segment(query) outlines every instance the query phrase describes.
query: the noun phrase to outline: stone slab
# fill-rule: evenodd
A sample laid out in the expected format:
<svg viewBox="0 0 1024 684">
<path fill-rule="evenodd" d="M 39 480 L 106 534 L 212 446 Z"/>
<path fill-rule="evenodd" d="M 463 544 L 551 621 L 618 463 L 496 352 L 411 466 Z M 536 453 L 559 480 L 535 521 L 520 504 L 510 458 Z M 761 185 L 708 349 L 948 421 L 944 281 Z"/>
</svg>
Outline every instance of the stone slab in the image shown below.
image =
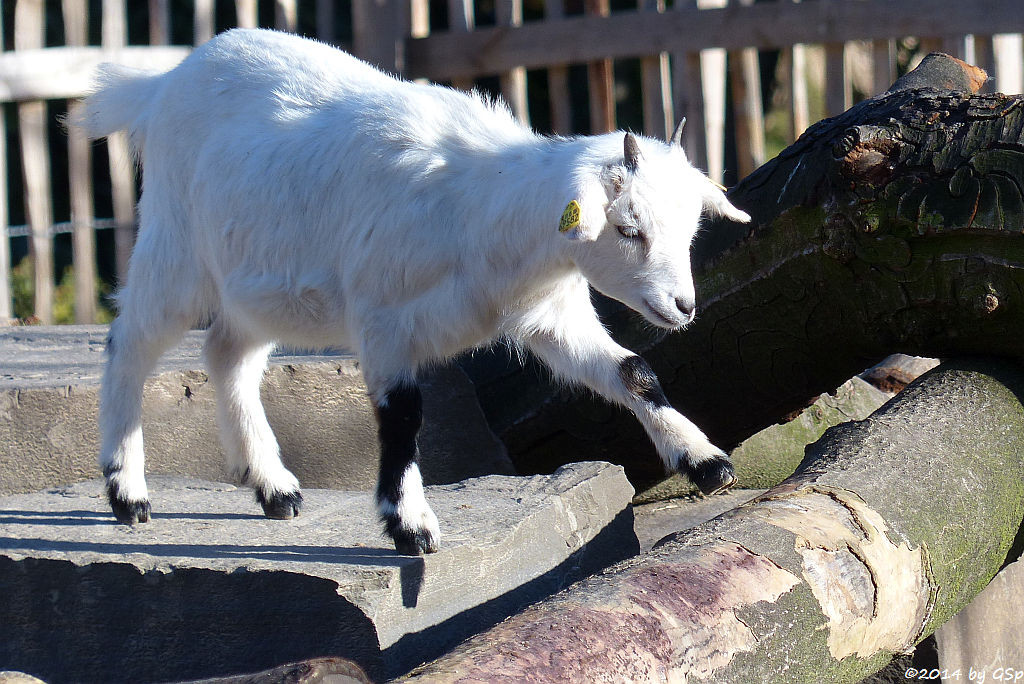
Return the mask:
<svg viewBox="0 0 1024 684">
<path fill-rule="evenodd" d="M 0 669 L 26 672 L 50 682 L 166 681 L 232 675 L 323 656 L 350 658 L 374 678 L 393 676 L 441 653 L 462 639 L 582 577 L 639 551 L 629 504 L 633 491 L 620 467 L 594 462 L 569 465 L 550 476 L 516 477 L 492 476 L 428 488 L 428 498 L 442 524 L 442 550 L 426 557 L 401 557 L 382 538 L 369 493 L 308 489 L 302 515 L 290 521 L 265 520 L 249 491 L 229 485 L 182 478 L 154 478 L 151 487 L 153 517 L 150 523 L 130 527 L 113 524 L 99 480 L 37 493 L 0 498 Z"/>
<path fill-rule="evenodd" d="M 98 393 L 105 355 L 106 326 L 29 326 L 0 328 L 0 495 L 36 491 L 98 476 Z M 273 354 L 261 391 L 268 418 L 282 447 L 282 458 L 305 487 L 358 490 L 372 490 L 376 479 L 378 455 L 375 420 L 356 358 L 338 352 L 316 355 L 284 351 Z M 223 456 L 215 422 L 215 395 L 201 358 L 203 331 L 193 331 L 163 357 L 145 387 L 143 406 L 148 473 L 193 476 L 211 480 L 224 479 Z M 514 468 L 480 412 L 471 383 L 457 367 L 445 367 L 423 377 L 424 423 L 420 441 L 424 479 L 428 483 L 447 483 L 485 474 L 514 474 Z"/>
<path fill-rule="evenodd" d="M 652 502 L 634 506 L 635 530 L 643 552 L 649 551 L 662 539 L 678 532 L 690 529 L 755 498 L 766 491 L 762 489 L 734 489 L 708 496 L 697 494 L 693 496 Z"/>
<path fill-rule="evenodd" d="M 935 632 L 940 668 L 951 673 L 960 670 L 964 681 L 1020 681 L 1024 678 L 1024 613 L 1021 602 L 1024 591 L 1024 561 L 1018 560 L 1003 568 L 983 591 L 970 603 Z"/>
</svg>

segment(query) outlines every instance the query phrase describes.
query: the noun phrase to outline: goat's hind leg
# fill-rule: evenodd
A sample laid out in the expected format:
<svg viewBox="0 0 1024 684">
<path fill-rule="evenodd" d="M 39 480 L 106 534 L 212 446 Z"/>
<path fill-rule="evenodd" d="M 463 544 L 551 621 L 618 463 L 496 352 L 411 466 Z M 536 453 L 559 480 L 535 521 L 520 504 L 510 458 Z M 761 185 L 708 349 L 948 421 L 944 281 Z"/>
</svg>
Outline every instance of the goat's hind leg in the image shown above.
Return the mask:
<svg viewBox="0 0 1024 684">
<path fill-rule="evenodd" d="M 218 420 L 229 472 L 236 480 L 252 486 L 267 518 L 289 519 L 300 513 L 302 497 L 298 480 L 281 462 L 278 443 L 266 418 L 260 398 L 260 386 L 272 344 L 253 340 L 229 327 L 219 318 L 208 331 L 204 352 L 217 395 Z"/>
<path fill-rule="evenodd" d="M 157 316 L 144 320 L 129 309 L 112 323 L 107 342 L 107 362 L 101 386 L 99 419 L 101 438 L 99 462 L 104 476 L 110 504 L 117 521 L 127 524 L 149 521 L 151 509 L 145 477 L 142 426 L 142 402 L 144 382 L 163 352 L 180 338 L 188 327 L 183 321 Z"/>
<path fill-rule="evenodd" d="M 422 422 L 422 399 L 418 388 L 413 382 L 404 382 L 392 386 L 374 403 L 379 425 L 380 453 L 380 469 L 376 497 L 378 511 L 387 533 L 394 541 L 397 552 L 406 555 L 435 552 L 439 549 L 440 533 L 437 518 L 426 501 L 418 464 L 419 454 L 416 437 Z"/>
</svg>

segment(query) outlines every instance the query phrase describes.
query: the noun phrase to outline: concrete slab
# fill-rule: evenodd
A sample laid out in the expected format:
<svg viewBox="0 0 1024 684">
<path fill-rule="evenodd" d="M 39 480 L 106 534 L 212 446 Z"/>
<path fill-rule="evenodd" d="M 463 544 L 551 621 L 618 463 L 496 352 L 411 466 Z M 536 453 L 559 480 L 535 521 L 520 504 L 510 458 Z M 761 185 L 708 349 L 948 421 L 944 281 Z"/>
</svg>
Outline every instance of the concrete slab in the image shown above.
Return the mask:
<svg viewBox="0 0 1024 684">
<path fill-rule="evenodd" d="M 0 328 L 0 495 L 32 491 L 98 477 L 98 391 L 103 369 L 107 326 L 30 326 Z M 269 420 L 281 444 L 283 458 L 305 487 L 358 490 L 371 490 L 376 480 L 378 454 L 375 421 L 356 358 L 340 353 L 315 355 L 281 352 L 273 355 L 261 391 Z M 216 481 L 224 478 L 223 457 L 215 423 L 215 396 L 200 355 L 205 333 L 195 330 L 162 358 L 144 393 L 144 426 L 148 473 L 193 476 Z M 474 476 L 515 473 L 503 447 L 487 426 L 471 384 L 459 368 L 447 367 L 426 375 L 422 384 L 425 416 L 420 442 L 424 478 L 427 483 L 448 483 Z"/>
<path fill-rule="evenodd" d="M 442 551 L 426 557 L 398 557 L 381 536 L 369 493 L 307 489 L 304 513 L 290 522 L 263 519 L 248 489 L 191 479 L 154 477 L 151 490 L 154 511 L 151 523 L 130 527 L 113 524 L 99 481 L 0 499 L 0 668 L 29 673 L 50 682 L 168 681 L 230 675 L 323 656 L 351 658 L 375 678 L 399 674 L 530 603 L 639 550 L 629 502 L 633 492 L 621 468 L 598 462 L 569 465 L 550 476 L 521 477 L 494 476 L 428 488 L 428 497 L 441 523 Z"/>
</svg>

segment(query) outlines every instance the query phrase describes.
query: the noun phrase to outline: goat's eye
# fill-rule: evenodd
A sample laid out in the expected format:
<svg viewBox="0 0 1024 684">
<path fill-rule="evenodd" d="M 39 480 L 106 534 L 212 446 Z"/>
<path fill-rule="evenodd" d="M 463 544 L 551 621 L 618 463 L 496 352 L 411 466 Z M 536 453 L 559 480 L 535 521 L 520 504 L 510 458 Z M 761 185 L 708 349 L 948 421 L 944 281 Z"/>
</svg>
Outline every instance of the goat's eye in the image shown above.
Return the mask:
<svg viewBox="0 0 1024 684">
<path fill-rule="evenodd" d="M 625 238 L 634 239 L 641 237 L 639 229 L 635 226 L 623 225 L 617 225 L 616 228 L 619 233 Z"/>
</svg>

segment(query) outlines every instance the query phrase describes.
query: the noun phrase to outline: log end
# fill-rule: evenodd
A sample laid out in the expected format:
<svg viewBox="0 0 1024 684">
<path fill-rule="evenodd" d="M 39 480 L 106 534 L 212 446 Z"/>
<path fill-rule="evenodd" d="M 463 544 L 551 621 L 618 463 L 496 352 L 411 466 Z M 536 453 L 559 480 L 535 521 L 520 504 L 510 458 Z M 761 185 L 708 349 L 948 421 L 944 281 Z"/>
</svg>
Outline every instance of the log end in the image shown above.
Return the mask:
<svg viewBox="0 0 1024 684">
<path fill-rule="evenodd" d="M 988 74 L 982 69 L 942 52 L 933 52 L 926 56 L 918 67 L 898 79 L 884 94 L 891 94 L 899 91 L 926 88 L 951 91 L 966 91 L 976 95 L 988 79 Z"/>
</svg>

